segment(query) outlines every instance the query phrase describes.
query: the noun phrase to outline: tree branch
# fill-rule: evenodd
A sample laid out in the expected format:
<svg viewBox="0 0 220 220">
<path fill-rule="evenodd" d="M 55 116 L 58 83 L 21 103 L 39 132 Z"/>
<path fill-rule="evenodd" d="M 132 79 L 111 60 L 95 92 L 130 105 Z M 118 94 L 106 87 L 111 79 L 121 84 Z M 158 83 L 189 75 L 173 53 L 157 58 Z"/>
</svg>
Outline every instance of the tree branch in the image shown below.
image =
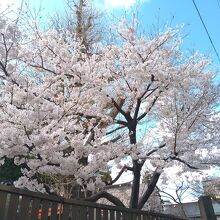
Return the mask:
<svg viewBox="0 0 220 220">
<path fill-rule="evenodd" d="M 112 107 L 114 108 L 111 108 L 110 112 L 107 114 L 114 119 L 115 119 L 119 112 L 116 107 Z M 120 107 L 121 109 L 125 102 L 125 99 L 121 98 L 122 97 L 118 97 L 116 101 L 119 107 Z"/>
<path fill-rule="evenodd" d="M 148 91 L 150 91 L 149 89 L 151 85 L 151 83 L 149 83 L 146 89 L 143 93 L 137 100 L 137 102 L 134 115 L 134 120 L 137 120 L 138 116 L 138 113 L 139 111 L 142 98 L 145 96 Z M 156 87 L 156 88 L 152 90 L 145 98 L 149 97 L 154 91 L 156 91 L 158 87 Z"/>
<path fill-rule="evenodd" d="M 150 112 L 153 107 L 158 99 L 160 95 L 160 94 L 164 91 L 160 90 L 158 95 L 154 97 L 154 98 L 150 106 L 147 111 L 137 118 L 137 121 L 139 121 L 144 118 L 147 114 L 149 112 Z M 151 90 L 153 91 L 149 94 L 151 94 L 157 89 L 156 87 L 155 90 Z"/>
<path fill-rule="evenodd" d="M 54 73 L 52 74 L 56 75 L 58 74 L 54 71 L 47 68 L 43 66 L 32 64 L 29 65 L 34 68 L 38 68 L 48 72 L 50 73 Z"/>
<path fill-rule="evenodd" d="M 141 98 L 139 98 L 138 97 L 136 106 L 133 120 L 135 120 L 136 122 L 138 115 L 138 113 L 140 108 L 141 102 Z"/>
<path fill-rule="evenodd" d="M 160 149 L 166 146 L 166 143 L 163 144 L 158 147 L 159 148 L 154 149 L 149 152 L 148 152 L 146 156 L 149 156 Z"/>
<path fill-rule="evenodd" d="M 156 169 L 152 177 L 149 185 L 148 186 L 148 187 L 143 195 L 140 199 L 138 205 L 138 209 L 142 209 L 145 203 L 146 203 L 150 196 L 153 192 L 155 188 L 161 174 L 162 173 L 157 172 L 157 171 Z"/>
<path fill-rule="evenodd" d="M 120 120 L 114 120 L 117 124 L 124 125 L 122 126 L 127 127 L 128 125 L 128 123 L 124 121 Z"/>
<path fill-rule="evenodd" d="M 0 60 L 0 66 L 6 77 L 7 76 L 8 78 L 9 75 L 6 69 L 6 68 L 2 62 Z"/>
<path fill-rule="evenodd" d="M 115 178 L 115 179 L 107 183 L 107 185 L 111 185 L 115 183 L 121 176 L 124 172 L 124 171 L 129 170 L 129 171 L 133 171 L 134 170 L 130 167 L 126 166 L 124 166 L 120 171 L 116 177 Z"/>
<path fill-rule="evenodd" d="M 128 121 L 132 119 L 131 116 L 128 115 L 117 103 L 113 98 L 111 98 L 112 102 L 117 110 L 124 116 L 127 121 Z"/>
<path fill-rule="evenodd" d="M 118 130 L 125 128 L 124 124 L 123 126 L 120 126 L 106 133 L 106 135 L 112 134 L 113 133 L 117 131 Z"/>
<path fill-rule="evenodd" d="M 170 156 L 169 158 L 173 160 L 179 161 L 180 162 L 184 164 L 188 167 L 192 169 L 200 169 L 191 165 L 185 161 L 175 156 Z"/>
<path fill-rule="evenodd" d="M 100 191 L 102 192 L 99 192 L 92 196 L 85 199 L 85 201 L 95 202 L 99 200 L 100 198 L 104 198 L 106 199 L 115 205 L 121 207 L 125 207 L 125 206 L 120 199 L 119 199 L 113 195 L 105 191 Z"/>
<path fill-rule="evenodd" d="M 158 147 L 154 149 L 153 149 L 146 154 L 146 157 L 142 157 L 144 158 L 140 157 L 142 158 L 139 158 L 144 160 L 152 154 L 160 149 L 165 147 L 166 145 L 166 143 L 163 144 Z"/>
<path fill-rule="evenodd" d="M 144 118 L 147 114 L 147 112 L 144 113 L 136 119 L 138 120 L 136 121 L 139 121 Z"/>
<path fill-rule="evenodd" d="M 166 194 L 162 196 L 170 199 L 172 199 L 175 203 L 179 203 L 177 199 L 171 194 L 167 192 L 166 192 L 163 190 L 159 189 L 159 187 L 156 187 L 159 192 L 164 194 Z M 165 197 L 165 195 L 166 195 L 166 196 Z"/>
<path fill-rule="evenodd" d="M 107 145 L 111 143 L 114 143 L 121 139 L 122 137 L 123 136 L 119 135 L 118 136 L 108 141 L 102 143 L 102 145 Z"/>
</svg>

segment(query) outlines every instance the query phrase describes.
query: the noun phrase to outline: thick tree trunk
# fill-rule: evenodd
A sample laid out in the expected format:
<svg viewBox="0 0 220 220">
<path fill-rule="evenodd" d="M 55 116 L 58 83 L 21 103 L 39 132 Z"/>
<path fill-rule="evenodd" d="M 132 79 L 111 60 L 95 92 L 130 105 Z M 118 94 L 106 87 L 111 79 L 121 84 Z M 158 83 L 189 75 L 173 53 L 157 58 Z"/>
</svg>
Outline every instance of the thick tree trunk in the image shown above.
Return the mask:
<svg viewBox="0 0 220 220">
<path fill-rule="evenodd" d="M 133 168 L 132 166 L 133 172 L 133 178 L 131 192 L 130 202 L 129 207 L 132 208 L 136 209 L 138 206 L 139 192 L 140 186 L 141 170 L 142 164 L 141 166 L 138 162 L 138 160 L 133 160 Z M 136 122 L 131 121 L 129 125 L 130 127 L 129 132 L 130 144 L 136 144 Z"/>
<path fill-rule="evenodd" d="M 141 167 L 137 160 L 133 160 L 133 175 L 134 175 L 133 179 L 131 192 L 130 203 L 129 207 L 132 208 L 137 208 L 138 206 L 139 193 L 140 185 L 141 169 Z"/>
</svg>

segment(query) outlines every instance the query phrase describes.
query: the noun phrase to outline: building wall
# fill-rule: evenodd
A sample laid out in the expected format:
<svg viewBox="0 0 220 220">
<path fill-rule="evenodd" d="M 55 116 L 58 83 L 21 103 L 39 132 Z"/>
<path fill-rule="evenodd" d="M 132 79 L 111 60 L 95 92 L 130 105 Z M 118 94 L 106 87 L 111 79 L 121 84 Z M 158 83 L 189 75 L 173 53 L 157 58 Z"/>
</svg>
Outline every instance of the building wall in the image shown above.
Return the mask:
<svg viewBox="0 0 220 220">
<path fill-rule="evenodd" d="M 183 203 L 182 205 L 180 204 L 170 204 L 164 205 L 164 213 L 169 214 L 171 214 L 184 217 L 184 212 L 186 215 L 186 216 L 192 219 L 197 219 L 195 220 L 201 219 L 200 216 L 200 212 L 198 202 L 193 202 L 189 203 Z M 216 215 L 218 220 L 220 220 L 220 204 L 214 201 L 213 202 L 213 207 Z"/>
<path fill-rule="evenodd" d="M 108 192 L 117 197 L 123 202 L 126 207 L 129 207 L 130 198 L 131 194 L 131 183 L 129 182 L 130 183 L 125 183 L 111 186 L 106 189 Z M 161 198 L 158 192 L 155 190 L 150 197 L 146 204 L 144 205 L 143 210 L 158 212 L 162 212 L 162 207 Z M 139 198 L 145 191 L 147 186 L 146 184 L 142 184 L 140 187 L 140 189 Z M 110 202 L 105 199 L 101 199 L 97 202 L 104 204 L 107 204 L 112 205 Z"/>
</svg>

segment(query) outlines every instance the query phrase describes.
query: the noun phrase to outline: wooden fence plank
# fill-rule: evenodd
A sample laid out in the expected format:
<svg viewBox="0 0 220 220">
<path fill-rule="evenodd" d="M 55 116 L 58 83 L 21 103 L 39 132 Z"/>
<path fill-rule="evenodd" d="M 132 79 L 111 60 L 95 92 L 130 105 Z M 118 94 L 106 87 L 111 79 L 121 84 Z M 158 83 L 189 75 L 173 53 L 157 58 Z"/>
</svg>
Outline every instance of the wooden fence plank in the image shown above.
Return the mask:
<svg viewBox="0 0 220 220">
<path fill-rule="evenodd" d="M 81 213 L 80 206 L 77 206 L 73 205 L 72 208 L 72 219 L 75 220 L 81 220 L 80 217 Z"/>
<path fill-rule="evenodd" d="M 116 211 L 116 220 L 121 220 L 122 218 L 122 212 L 118 211 Z"/>
<path fill-rule="evenodd" d="M 147 215 L 143 215 L 143 220 L 150 220 L 150 217 Z"/>
<path fill-rule="evenodd" d="M 63 210 L 61 220 L 69 220 L 70 212 L 70 206 L 72 205 L 66 204 L 63 205 Z"/>
<path fill-rule="evenodd" d="M 122 212 L 122 220 L 132 220 L 132 214 L 128 212 L 124 212 L 123 214 Z"/>
<path fill-rule="evenodd" d="M 6 192 L 1 192 L 0 190 L 0 219 L 4 219 L 4 217 L 6 213 L 6 211 L 7 211 L 5 206 L 6 206 L 7 197 L 8 193 Z"/>
<path fill-rule="evenodd" d="M 50 206 L 51 210 L 51 215 L 50 220 L 57 220 L 57 211 L 58 203 L 56 202 L 51 202 L 51 208 Z"/>
<path fill-rule="evenodd" d="M 47 200 L 41 200 L 40 204 L 42 213 L 42 219 L 40 220 L 48 220 L 48 213 L 50 205 L 49 201 Z"/>
<path fill-rule="evenodd" d="M 32 198 L 31 201 L 31 209 L 30 207 L 31 216 L 30 220 L 36 220 L 38 216 L 40 205 L 40 199 L 36 198 Z"/>
<path fill-rule="evenodd" d="M 22 196 L 20 206 L 20 211 L 19 215 L 18 220 L 29 220 L 30 218 L 30 198 L 25 196 Z"/>
<path fill-rule="evenodd" d="M 3 220 L 7 220 L 8 218 L 8 213 L 10 212 L 9 207 L 11 195 L 9 192 L 7 195 L 5 207 L 5 211 L 4 215 Z"/>
<path fill-rule="evenodd" d="M 61 220 L 62 211 L 63 207 L 62 203 L 60 203 L 58 204 L 57 215 L 57 220 Z"/>
<path fill-rule="evenodd" d="M 132 214 L 135 216 L 133 218 L 136 220 L 141 220 L 141 214 Z"/>
<path fill-rule="evenodd" d="M 149 220 L 155 220 L 154 215 L 150 215 L 149 218 Z"/>
<path fill-rule="evenodd" d="M 103 220 L 108 220 L 108 210 L 107 209 L 103 209 L 102 216 L 103 216 Z"/>
<path fill-rule="evenodd" d="M 138 214 L 137 220 L 142 220 L 142 215 L 140 214 Z"/>
<path fill-rule="evenodd" d="M 8 220 L 8 213 L 10 212 L 9 207 L 11 195 L 9 192 L 7 195 L 5 207 L 5 213 L 3 219 L 4 220 Z"/>
<path fill-rule="evenodd" d="M 96 208 L 96 220 L 102 220 L 102 209 L 100 208 Z"/>
<path fill-rule="evenodd" d="M 94 215 L 94 208 L 93 207 L 89 207 L 88 210 L 89 217 L 88 220 L 95 220 Z"/>
<path fill-rule="evenodd" d="M 81 206 L 80 209 L 80 219 L 82 219 L 87 220 L 88 218 L 88 208 L 85 206 Z"/>
<path fill-rule="evenodd" d="M 110 210 L 110 220 L 115 220 L 115 211 L 114 210 Z"/>
<path fill-rule="evenodd" d="M 7 219 L 13 220 L 17 220 L 18 218 L 18 213 L 19 215 L 18 211 L 19 197 L 19 195 L 13 194 L 11 194 L 10 199 L 9 205 Z"/>
</svg>

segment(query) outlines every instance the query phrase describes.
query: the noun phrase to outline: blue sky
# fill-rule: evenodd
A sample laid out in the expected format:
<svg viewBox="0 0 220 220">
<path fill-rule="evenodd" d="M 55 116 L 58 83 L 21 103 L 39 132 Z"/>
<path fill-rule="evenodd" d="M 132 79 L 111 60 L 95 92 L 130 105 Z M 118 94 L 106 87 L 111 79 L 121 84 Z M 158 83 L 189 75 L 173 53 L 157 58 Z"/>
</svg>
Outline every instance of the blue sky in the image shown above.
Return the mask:
<svg viewBox="0 0 220 220">
<path fill-rule="evenodd" d="M 187 35 L 184 41 L 184 48 L 192 50 L 193 49 L 201 51 L 203 53 L 211 53 L 212 57 L 215 61 L 216 66 L 220 66 L 220 63 L 217 58 L 214 52 L 210 42 L 204 28 L 193 4 L 193 0 L 186 0 L 182 1 L 178 0 L 151 0 L 151 1 L 144 3 L 141 9 L 140 14 L 142 14 L 142 18 L 143 24 L 147 29 L 149 25 L 157 22 L 158 15 L 162 23 L 166 21 L 168 22 L 172 22 L 171 25 L 175 26 L 179 24 L 186 24 L 185 31 L 184 31 Z M 217 0 L 213 0 L 205 1 L 197 0 L 196 3 L 198 7 L 209 32 L 216 47 L 217 51 L 220 51 L 220 40 L 219 42 L 220 34 L 219 24 L 220 18 L 220 6 L 219 8 Z"/>
<path fill-rule="evenodd" d="M 166 23 L 174 27 L 177 25 L 185 24 L 184 33 L 186 36 L 184 40 L 183 49 L 192 50 L 197 50 L 206 54 L 210 54 L 214 62 L 214 67 L 218 68 L 220 67 L 220 63 L 214 51 L 199 17 L 193 4 L 193 0 L 93 0 L 93 2 L 99 10 L 103 10 L 111 16 L 112 14 L 116 17 L 120 17 L 125 14 L 126 9 L 128 14 L 134 9 L 138 8 L 138 15 L 142 29 L 144 29 L 147 33 L 152 32 L 153 25 L 162 27 Z M 219 26 L 220 18 L 220 0 L 195 0 L 215 46 L 219 54 L 220 52 L 220 30 Z M 38 5 L 41 3 L 42 7 L 46 13 L 52 14 L 55 10 L 63 12 L 66 0 L 29 0 L 30 4 Z M 17 4 L 22 0 L 0 0 L 0 4 L 4 5 L 16 2 Z"/>
<path fill-rule="evenodd" d="M 214 51 L 203 26 L 201 21 L 193 4 L 193 0 L 148 0 L 144 1 L 144 0 L 139 5 L 139 10 L 138 14 L 141 24 L 142 28 L 148 32 L 152 31 L 153 26 L 163 26 L 165 23 L 174 27 L 178 25 L 185 24 L 184 35 L 186 34 L 184 41 L 183 48 L 189 50 L 198 50 L 203 53 L 210 54 L 216 68 L 220 68 L 220 62 L 217 57 Z M 203 1 L 199 0 L 195 0 L 203 19 L 210 34 L 214 44 L 219 54 L 220 52 L 220 30 L 219 26 L 220 20 L 220 1 L 215 0 Z M 125 12 L 123 8 L 112 7 L 111 11 L 116 15 L 121 15 Z"/>
<path fill-rule="evenodd" d="M 158 22 L 161 27 L 166 23 L 174 26 L 182 24 L 186 24 L 184 31 L 186 35 L 184 42 L 184 48 L 191 50 L 198 50 L 203 53 L 209 53 L 214 61 L 214 64 L 217 68 L 220 67 L 220 62 L 217 58 L 200 19 L 194 6 L 192 0 L 144 0 L 137 2 L 134 0 L 95 0 L 95 4 L 102 10 L 108 11 L 111 14 L 118 16 L 124 15 L 125 10 L 130 11 L 133 9 L 138 8 L 139 9 L 138 16 L 141 23 L 142 28 L 147 32 L 152 31 L 152 25 L 158 26 Z M 205 23 L 210 34 L 214 44 L 219 54 L 220 52 L 220 30 L 219 26 L 220 20 L 220 1 L 215 0 L 203 1 L 199 0 L 195 0 L 196 4 L 199 9 Z M 51 3 L 51 6 L 47 7 L 50 8 L 56 2 L 58 8 L 63 4 L 63 0 L 47 0 L 47 4 Z M 129 8 L 130 5 L 133 8 Z M 137 6 L 136 8 L 135 2 Z"/>
</svg>

